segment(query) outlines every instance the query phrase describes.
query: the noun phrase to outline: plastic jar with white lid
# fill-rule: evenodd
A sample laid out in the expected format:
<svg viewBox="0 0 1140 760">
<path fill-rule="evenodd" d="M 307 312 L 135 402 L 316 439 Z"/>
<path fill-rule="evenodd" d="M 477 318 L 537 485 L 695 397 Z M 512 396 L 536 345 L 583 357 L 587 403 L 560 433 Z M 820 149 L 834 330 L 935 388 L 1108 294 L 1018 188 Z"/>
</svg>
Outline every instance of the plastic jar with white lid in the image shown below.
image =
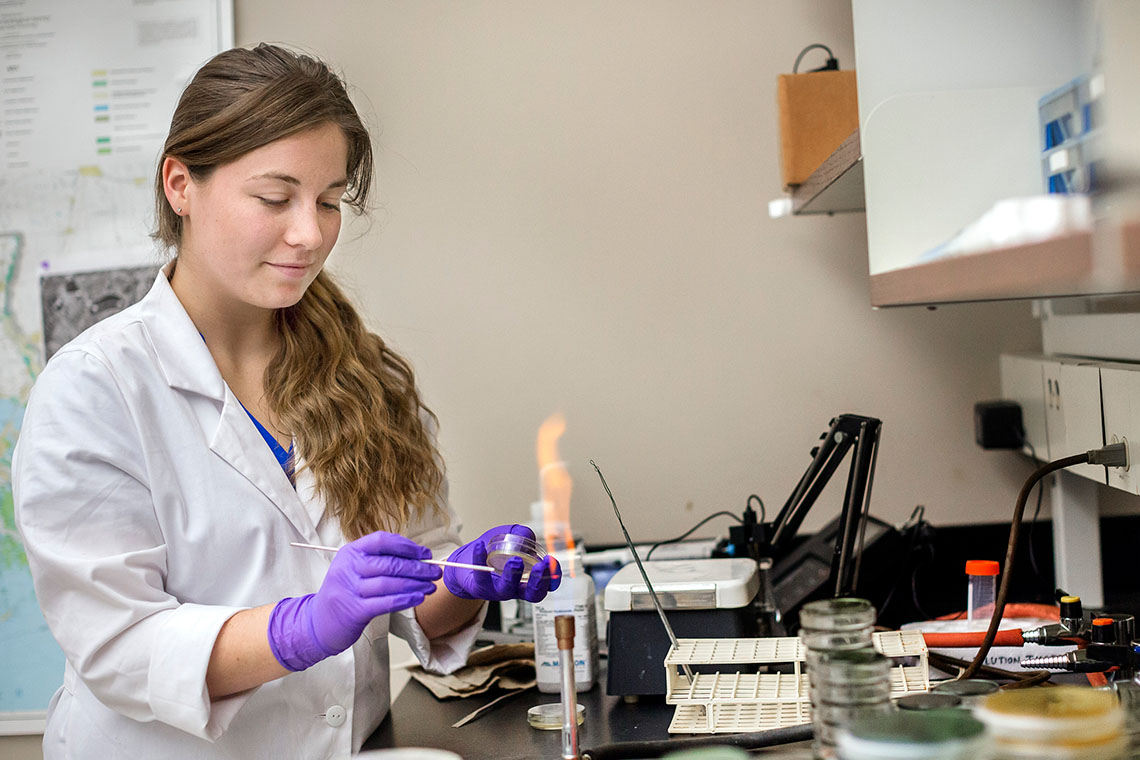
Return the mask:
<svg viewBox="0 0 1140 760">
<path fill-rule="evenodd" d="M 1118 760 L 1126 755 L 1127 739 L 1123 732 L 1124 714 L 1114 695 L 1110 692 L 1072 686 L 1061 686 L 1053 688 L 1035 688 L 1002 692 L 989 696 L 974 713 L 986 726 L 991 760 Z"/>
</svg>

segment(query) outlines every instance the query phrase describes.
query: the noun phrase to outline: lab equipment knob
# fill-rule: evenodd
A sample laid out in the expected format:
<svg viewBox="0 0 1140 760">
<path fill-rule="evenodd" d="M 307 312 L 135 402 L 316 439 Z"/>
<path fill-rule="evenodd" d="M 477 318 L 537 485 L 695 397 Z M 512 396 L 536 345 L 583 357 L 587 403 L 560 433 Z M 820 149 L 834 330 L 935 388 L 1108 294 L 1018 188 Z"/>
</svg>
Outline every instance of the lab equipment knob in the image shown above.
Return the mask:
<svg viewBox="0 0 1140 760">
<path fill-rule="evenodd" d="M 1075 619 L 1080 620 L 1083 616 L 1083 610 L 1080 596 L 1062 596 L 1059 602 L 1060 619 Z"/>
<path fill-rule="evenodd" d="M 1115 643 L 1114 619 L 1110 618 L 1095 618 L 1091 624 L 1091 642 L 1099 644 L 1111 644 Z"/>
</svg>

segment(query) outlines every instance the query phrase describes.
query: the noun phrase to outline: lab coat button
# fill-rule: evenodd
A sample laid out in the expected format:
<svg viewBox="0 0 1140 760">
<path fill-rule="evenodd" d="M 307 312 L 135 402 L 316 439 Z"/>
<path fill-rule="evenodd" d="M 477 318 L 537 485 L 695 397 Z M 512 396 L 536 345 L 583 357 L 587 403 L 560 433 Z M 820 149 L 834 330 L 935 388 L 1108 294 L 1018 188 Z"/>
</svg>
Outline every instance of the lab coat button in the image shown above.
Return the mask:
<svg viewBox="0 0 1140 760">
<path fill-rule="evenodd" d="M 325 716 L 326 722 L 331 726 L 335 728 L 344 724 L 346 719 L 347 713 L 344 707 L 340 705 L 332 705 L 327 710 Z"/>
</svg>

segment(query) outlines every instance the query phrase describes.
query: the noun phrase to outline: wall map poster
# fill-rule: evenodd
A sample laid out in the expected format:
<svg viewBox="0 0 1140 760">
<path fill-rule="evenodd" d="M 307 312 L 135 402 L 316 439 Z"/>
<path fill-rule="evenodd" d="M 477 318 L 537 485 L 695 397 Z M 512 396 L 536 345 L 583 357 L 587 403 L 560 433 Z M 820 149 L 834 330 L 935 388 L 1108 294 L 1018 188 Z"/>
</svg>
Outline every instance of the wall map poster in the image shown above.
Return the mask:
<svg viewBox="0 0 1140 760">
<path fill-rule="evenodd" d="M 29 392 L 48 355 L 88 325 L 138 299 L 152 281 L 159 260 L 148 235 L 153 215 L 153 172 L 178 94 L 195 70 L 214 53 L 233 45 L 232 0 L 4 0 L 0 5 L 0 734 L 41 732 L 47 703 L 63 679 L 63 657 L 39 612 L 14 514 L 10 464 Z"/>
</svg>

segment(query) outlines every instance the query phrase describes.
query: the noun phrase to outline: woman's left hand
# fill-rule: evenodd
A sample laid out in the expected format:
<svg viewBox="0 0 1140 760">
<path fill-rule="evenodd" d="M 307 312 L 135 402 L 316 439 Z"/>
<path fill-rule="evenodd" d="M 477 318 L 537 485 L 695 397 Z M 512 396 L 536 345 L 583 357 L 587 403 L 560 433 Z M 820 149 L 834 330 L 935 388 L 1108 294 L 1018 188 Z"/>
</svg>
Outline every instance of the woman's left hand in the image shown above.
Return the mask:
<svg viewBox="0 0 1140 760">
<path fill-rule="evenodd" d="M 454 595 L 461 598 L 499 601 L 517 599 L 533 602 L 541 601 L 549 592 L 558 588 L 561 578 L 559 564 L 552 556 L 548 556 L 532 567 L 526 584 L 520 582 L 525 566 L 520 557 L 511 557 L 503 569 L 502 574 L 450 567 L 445 567 L 443 577 L 446 588 Z M 487 554 L 487 542 L 494 536 L 505 534 L 522 535 L 534 541 L 535 537 L 531 528 L 518 524 L 497 526 L 485 532 L 477 539 L 455 550 L 449 557 L 449 561 L 486 566 Z"/>
</svg>

